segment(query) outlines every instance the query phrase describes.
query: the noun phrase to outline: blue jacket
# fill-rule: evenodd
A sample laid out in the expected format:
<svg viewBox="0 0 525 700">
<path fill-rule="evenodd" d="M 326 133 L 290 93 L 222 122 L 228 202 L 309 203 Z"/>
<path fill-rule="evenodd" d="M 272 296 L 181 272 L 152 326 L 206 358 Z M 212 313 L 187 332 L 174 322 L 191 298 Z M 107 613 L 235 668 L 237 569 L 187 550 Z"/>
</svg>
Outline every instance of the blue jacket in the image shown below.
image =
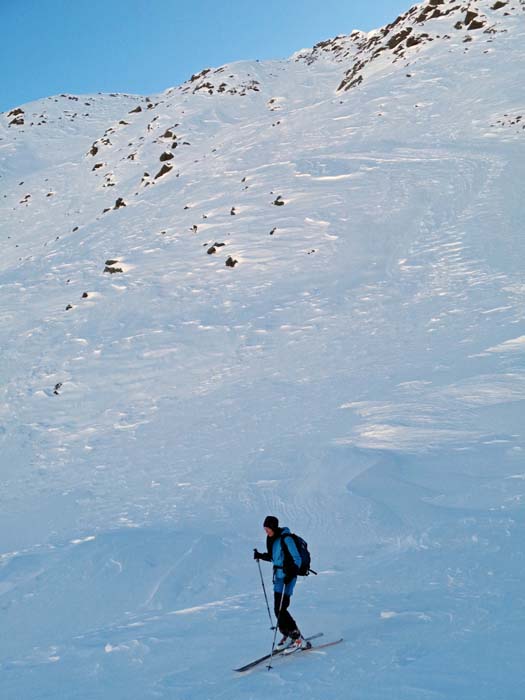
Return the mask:
<svg viewBox="0 0 525 700">
<path fill-rule="evenodd" d="M 291 534 L 289 528 L 285 527 L 279 529 L 279 531 L 273 538 L 267 538 L 267 548 L 268 554 L 261 558 L 272 562 L 274 567 L 274 591 L 278 592 L 282 592 L 284 587 L 284 579 L 287 574 L 294 573 L 294 566 L 299 569 L 302 562 L 293 538 L 287 535 Z M 296 580 L 295 576 L 292 582 L 286 585 L 286 594 L 291 595 L 295 586 Z M 284 538 L 284 548 L 282 543 Z"/>
</svg>

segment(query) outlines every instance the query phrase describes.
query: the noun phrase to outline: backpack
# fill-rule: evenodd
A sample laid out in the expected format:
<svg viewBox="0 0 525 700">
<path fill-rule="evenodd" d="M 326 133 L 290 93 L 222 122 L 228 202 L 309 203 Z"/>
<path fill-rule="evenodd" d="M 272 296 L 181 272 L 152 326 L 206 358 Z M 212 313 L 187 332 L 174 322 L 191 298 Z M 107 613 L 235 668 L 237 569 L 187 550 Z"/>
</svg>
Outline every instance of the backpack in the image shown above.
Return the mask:
<svg viewBox="0 0 525 700">
<path fill-rule="evenodd" d="M 311 557 L 308 547 L 307 542 L 296 534 L 288 533 L 282 538 L 285 543 L 287 537 L 291 537 L 295 544 L 301 560 L 301 565 L 297 571 L 297 575 L 302 576 L 308 576 L 310 572 L 316 575 L 318 573 L 310 569 Z M 286 546 L 286 552 L 291 559 L 287 546 Z"/>
</svg>

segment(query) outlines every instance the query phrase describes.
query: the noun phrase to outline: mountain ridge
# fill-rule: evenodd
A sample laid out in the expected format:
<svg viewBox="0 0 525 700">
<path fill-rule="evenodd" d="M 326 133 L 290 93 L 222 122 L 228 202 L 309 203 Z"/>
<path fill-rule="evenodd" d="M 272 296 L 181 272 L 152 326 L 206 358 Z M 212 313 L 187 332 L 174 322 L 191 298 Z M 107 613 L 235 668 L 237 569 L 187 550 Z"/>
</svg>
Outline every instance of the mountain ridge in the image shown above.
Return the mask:
<svg viewBox="0 0 525 700">
<path fill-rule="evenodd" d="M 414 6 L 383 27 L 369 32 L 354 29 L 349 35 L 341 35 L 321 41 L 313 47 L 295 52 L 288 60 L 303 61 L 310 64 L 323 56 L 340 62 L 349 57 L 354 60 L 353 48 L 359 57 L 358 68 L 354 66 L 347 72 L 358 73 L 369 62 L 388 49 L 392 51 L 396 61 L 403 57 L 406 50 L 442 37 L 442 34 L 431 35 L 427 33 L 417 34 L 416 25 L 426 28 L 447 29 L 455 33 L 462 30 L 464 43 L 472 41 L 475 32 L 482 30 L 484 34 L 496 34 L 500 31 L 505 31 L 503 17 L 518 16 L 524 11 L 524 0 L 471 0 L 462 3 L 457 0 L 427 0 Z M 246 95 L 247 90 L 257 91 L 257 81 L 248 81 L 238 86 L 228 86 L 222 77 L 229 67 L 244 63 L 240 61 L 215 68 L 204 68 L 178 87 L 166 89 L 163 94 L 169 95 L 176 91 L 196 93 L 202 91 L 210 93 L 210 88 L 218 93 Z M 9 125 L 22 126 L 21 105 L 3 113 L 12 120 Z M 341 82 L 337 91 L 346 90 L 360 83 L 348 79 L 349 75 Z M 221 82 L 217 87 L 208 82 L 211 75 L 221 75 Z M 72 101 L 79 101 L 79 96 L 64 94 L 60 96 Z M 148 99 L 148 108 L 152 110 L 153 104 Z M 279 63 L 279 61 L 265 61 L 264 63 Z M 123 93 L 112 93 L 113 98 Z M 448 21 L 443 25 L 444 17 Z M 451 38 L 446 34 L 445 39 Z"/>
</svg>

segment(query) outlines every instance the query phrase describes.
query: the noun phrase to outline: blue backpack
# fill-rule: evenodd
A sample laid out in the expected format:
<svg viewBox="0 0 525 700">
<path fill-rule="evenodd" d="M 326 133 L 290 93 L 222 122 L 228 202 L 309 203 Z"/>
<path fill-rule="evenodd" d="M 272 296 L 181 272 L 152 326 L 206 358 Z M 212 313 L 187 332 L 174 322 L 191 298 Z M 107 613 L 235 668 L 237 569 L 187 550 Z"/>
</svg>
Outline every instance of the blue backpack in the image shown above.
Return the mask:
<svg viewBox="0 0 525 700">
<path fill-rule="evenodd" d="M 287 533 L 283 538 L 283 542 L 285 542 L 287 537 L 291 537 L 295 544 L 301 560 L 301 565 L 297 571 L 297 575 L 302 576 L 307 576 L 311 573 L 317 576 L 317 573 L 310 568 L 311 560 L 311 556 L 308 547 L 307 542 L 297 534 Z M 286 546 L 288 556 L 292 558 Z"/>
</svg>

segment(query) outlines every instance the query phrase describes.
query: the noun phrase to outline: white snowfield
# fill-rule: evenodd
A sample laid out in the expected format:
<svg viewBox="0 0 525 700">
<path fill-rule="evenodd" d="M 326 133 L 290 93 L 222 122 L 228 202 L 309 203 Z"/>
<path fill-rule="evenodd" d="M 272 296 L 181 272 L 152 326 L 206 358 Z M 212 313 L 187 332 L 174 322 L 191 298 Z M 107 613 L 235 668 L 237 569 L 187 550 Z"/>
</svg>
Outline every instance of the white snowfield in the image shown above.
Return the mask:
<svg viewBox="0 0 525 700">
<path fill-rule="evenodd" d="M 525 235 L 525 2 L 429 0 L 377 32 L 343 35 L 279 62 L 244 62 L 207 70 L 160 95 L 61 95 L 0 114 L 0 695 L 4 700 L 190 700 L 292 698 L 325 700 L 522 700 L 525 548 Z M 272 635 L 252 548 L 264 548 L 263 518 L 270 513 L 308 540 L 318 575 L 299 581 L 291 609 L 305 635 L 324 632 L 326 641 L 344 636 L 344 644 L 286 659 L 243 676 L 231 670 L 270 650 Z M 271 567 L 263 562 L 267 589 L 271 591 Z"/>
</svg>

